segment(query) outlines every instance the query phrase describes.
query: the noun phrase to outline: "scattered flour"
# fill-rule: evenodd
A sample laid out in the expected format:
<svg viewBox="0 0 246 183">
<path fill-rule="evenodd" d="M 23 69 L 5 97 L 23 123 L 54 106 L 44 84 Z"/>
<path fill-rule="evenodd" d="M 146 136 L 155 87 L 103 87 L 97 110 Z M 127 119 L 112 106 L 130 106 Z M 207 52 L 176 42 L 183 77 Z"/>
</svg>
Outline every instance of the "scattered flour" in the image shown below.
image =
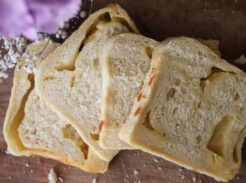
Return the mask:
<svg viewBox="0 0 246 183">
<path fill-rule="evenodd" d="M 97 178 L 93 178 L 92 182 L 90 183 L 98 183 Z"/>
<path fill-rule="evenodd" d="M 87 14 L 86 11 L 81 11 L 80 13 L 80 17 L 83 18 L 85 18 Z"/>
<path fill-rule="evenodd" d="M 192 179 L 193 180 L 191 181 L 196 182 L 196 178 L 193 174 Z"/>
<path fill-rule="evenodd" d="M 48 175 L 48 183 L 57 183 L 57 175 L 54 170 L 53 168 L 51 169 L 50 170 L 50 171 Z"/>
<path fill-rule="evenodd" d="M 27 46 L 27 40 L 23 37 L 18 37 L 11 39 L 4 37 L 0 37 L 0 41 L 2 42 L 2 51 L 0 57 L 0 82 L 2 82 L 2 80 L 8 78 L 8 72 L 7 74 L 8 69 L 14 68 L 20 56 L 24 53 Z"/>
<path fill-rule="evenodd" d="M 133 172 L 133 173 L 135 176 L 139 174 L 139 170 L 135 169 Z"/>
</svg>

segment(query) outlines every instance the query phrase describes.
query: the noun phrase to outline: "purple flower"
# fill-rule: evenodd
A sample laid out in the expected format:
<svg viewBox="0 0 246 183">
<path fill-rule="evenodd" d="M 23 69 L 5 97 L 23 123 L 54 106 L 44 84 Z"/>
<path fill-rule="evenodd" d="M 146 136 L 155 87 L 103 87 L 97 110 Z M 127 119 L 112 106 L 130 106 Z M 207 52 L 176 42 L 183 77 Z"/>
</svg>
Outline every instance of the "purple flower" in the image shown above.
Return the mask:
<svg viewBox="0 0 246 183">
<path fill-rule="evenodd" d="M 81 0 L 0 0 L 0 36 L 4 36 L 13 37 L 20 35 L 22 35 L 30 39 L 35 39 L 37 36 L 37 32 L 41 31 L 48 33 L 55 33 L 59 27 L 63 25 L 65 21 L 69 20 L 71 17 L 75 16 L 80 8 Z"/>
</svg>

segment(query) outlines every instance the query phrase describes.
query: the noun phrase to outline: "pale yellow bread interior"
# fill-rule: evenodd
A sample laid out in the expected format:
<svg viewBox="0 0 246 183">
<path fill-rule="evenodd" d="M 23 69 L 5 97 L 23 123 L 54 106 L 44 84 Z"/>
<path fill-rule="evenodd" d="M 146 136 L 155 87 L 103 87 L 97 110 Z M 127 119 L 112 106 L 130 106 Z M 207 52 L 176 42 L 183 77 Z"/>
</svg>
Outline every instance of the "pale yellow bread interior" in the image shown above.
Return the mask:
<svg viewBox="0 0 246 183">
<path fill-rule="evenodd" d="M 108 40 L 101 54 L 103 74 L 103 90 L 102 105 L 101 116 L 102 130 L 100 136 L 100 145 L 106 149 L 131 149 L 131 146 L 130 146 L 119 139 L 118 134 L 121 127 L 125 122 L 126 119 L 129 114 L 135 98 L 142 85 L 145 76 L 149 69 L 151 56 L 152 51 L 158 42 L 144 36 L 131 33 L 125 33 L 115 36 Z"/>
</svg>

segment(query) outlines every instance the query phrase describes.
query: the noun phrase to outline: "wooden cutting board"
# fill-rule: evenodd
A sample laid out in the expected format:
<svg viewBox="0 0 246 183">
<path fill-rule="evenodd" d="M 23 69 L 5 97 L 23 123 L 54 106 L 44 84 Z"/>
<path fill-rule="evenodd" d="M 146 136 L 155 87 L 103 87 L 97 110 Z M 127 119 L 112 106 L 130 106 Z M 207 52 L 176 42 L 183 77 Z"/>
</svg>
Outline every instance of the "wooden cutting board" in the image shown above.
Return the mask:
<svg viewBox="0 0 246 183">
<path fill-rule="evenodd" d="M 122 7 L 126 9 L 135 21 L 142 34 L 161 41 L 170 36 L 175 36 L 184 35 L 193 37 L 206 39 L 211 38 L 220 40 L 220 48 L 223 57 L 228 60 L 232 60 L 246 53 L 246 1 L 240 0 L 175 0 L 171 1 L 165 0 L 143 0 L 139 1 L 129 0 L 94 0 L 93 7 L 93 11 L 113 2 L 119 3 Z M 122 151 L 114 159 L 111 164 L 109 171 L 104 174 L 92 174 L 86 173 L 76 168 L 64 165 L 58 162 L 38 157 L 32 157 L 28 158 L 22 157 L 16 157 L 6 154 L 6 145 L 2 133 L 0 133 L 0 183 L 39 183 L 47 182 L 47 174 L 52 167 L 64 181 L 66 183 L 91 183 L 93 178 L 97 178 L 98 183 L 159 183 L 186 183 L 190 182 L 205 183 L 216 183 L 213 179 L 208 177 L 182 168 L 164 160 L 143 152 L 135 150 L 133 151 Z M 10 77 L 0 84 L 0 130 L 1 132 L 12 85 L 12 71 L 10 71 Z M 231 182 L 236 183 L 246 183 L 246 142 L 242 152 L 242 167 L 237 177 Z M 246 65 L 236 65 L 246 71 Z"/>
</svg>

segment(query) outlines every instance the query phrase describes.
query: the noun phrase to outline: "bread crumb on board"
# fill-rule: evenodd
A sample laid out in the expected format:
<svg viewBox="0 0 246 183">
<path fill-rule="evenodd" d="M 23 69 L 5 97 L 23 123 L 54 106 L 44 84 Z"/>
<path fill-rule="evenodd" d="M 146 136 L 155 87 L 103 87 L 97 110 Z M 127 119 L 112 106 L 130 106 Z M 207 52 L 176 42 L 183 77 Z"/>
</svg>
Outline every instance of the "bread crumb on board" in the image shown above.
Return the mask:
<svg viewBox="0 0 246 183">
<path fill-rule="evenodd" d="M 93 178 L 92 182 L 90 183 L 98 183 L 97 178 Z"/>
<path fill-rule="evenodd" d="M 62 177 L 58 177 L 58 181 L 61 182 L 63 182 L 64 181 Z"/>
<path fill-rule="evenodd" d="M 57 174 L 55 172 L 53 168 L 51 169 L 50 170 L 50 171 L 48 175 L 48 183 L 57 183 L 58 177 L 57 179 Z"/>
<path fill-rule="evenodd" d="M 241 65 L 246 64 L 246 59 L 245 55 L 242 55 L 234 61 L 236 64 L 243 64 Z"/>
<path fill-rule="evenodd" d="M 157 163 L 159 162 L 159 160 L 155 158 L 154 157 L 154 162 Z"/>
<path fill-rule="evenodd" d="M 137 169 L 136 168 L 133 172 L 134 175 L 138 175 L 139 174 L 139 170 Z"/>
<path fill-rule="evenodd" d="M 8 150 L 5 150 L 5 154 L 8 155 L 10 154 Z"/>
<path fill-rule="evenodd" d="M 193 174 L 192 179 L 193 180 L 191 181 L 196 182 L 196 178 Z"/>
<path fill-rule="evenodd" d="M 81 11 L 80 13 L 80 17 L 83 18 L 85 18 L 87 14 L 86 11 Z"/>
</svg>

